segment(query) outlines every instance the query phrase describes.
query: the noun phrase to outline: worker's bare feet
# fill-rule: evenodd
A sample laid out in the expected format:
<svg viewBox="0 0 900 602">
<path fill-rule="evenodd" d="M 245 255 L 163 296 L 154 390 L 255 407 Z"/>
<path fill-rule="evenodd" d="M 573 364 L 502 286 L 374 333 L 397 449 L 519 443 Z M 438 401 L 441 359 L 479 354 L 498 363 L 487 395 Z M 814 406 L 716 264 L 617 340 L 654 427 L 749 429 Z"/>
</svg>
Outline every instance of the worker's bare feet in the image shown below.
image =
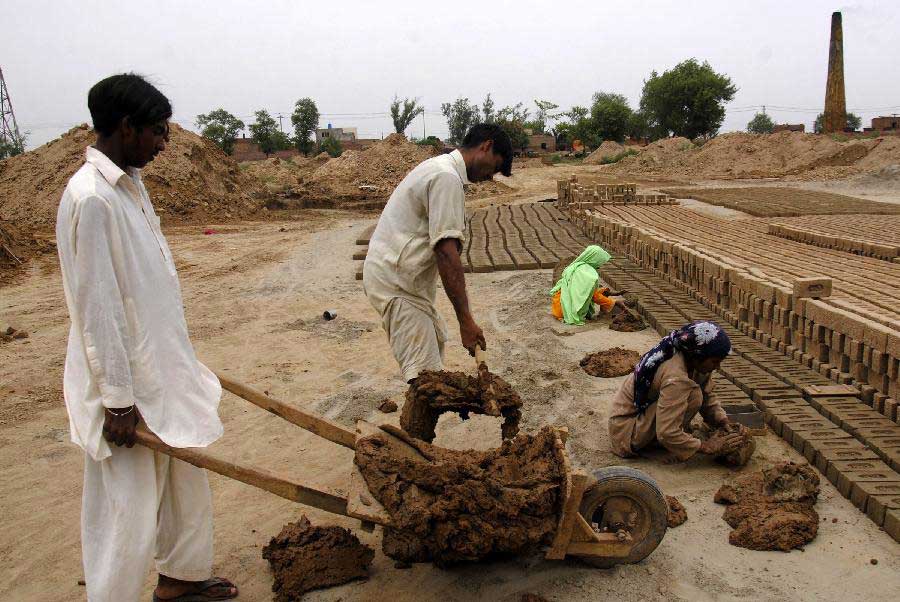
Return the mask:
<svg viewBox="0 0 900 602">
<path fill-rule="evenodd" d="M 236 598 L 239 590 L 229 581 L 223 578 L 213 578 L 200 582 L 178 580 L 160 574 L 157 586 L 154 592 L 154 602 L 196 602 L 210 600 L 224 600 Z"/>
</svg>

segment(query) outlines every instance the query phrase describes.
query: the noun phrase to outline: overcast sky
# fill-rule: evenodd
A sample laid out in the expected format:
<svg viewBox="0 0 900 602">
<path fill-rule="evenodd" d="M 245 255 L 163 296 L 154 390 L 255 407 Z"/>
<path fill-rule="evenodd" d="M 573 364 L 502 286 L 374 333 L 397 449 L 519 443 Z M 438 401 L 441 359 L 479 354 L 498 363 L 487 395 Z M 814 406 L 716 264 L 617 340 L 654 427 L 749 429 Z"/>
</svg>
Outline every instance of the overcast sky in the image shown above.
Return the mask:
<svg viewBox="0 0 900 602">
<path fill-rule="evenodd" d="M 743 130 L 759 104 L 778 122 L 806 123 L 808 130 L 824 102 L 831 11 L 842 10 L 847 106 L 868 124 L 873 115 L 900 113 L 900 1 L 833 2 L 826 0 L 728 1 L 510 1 L 401 2 L 297 1 L 77 1 L 3 0 L 0 61 L 21 131 L 28 131 L 30 149 L 89 119 L 85 98 L 92 83 L 115 72 L 133 71 L 148 75 L 173 102 L 175 122 L 193 128 L 196 115 L 222 106 L 248 123 L 259 108 L 285 115 L 285 130 L 295 99 L 312 96 L 323 115 L 321 125 L 357 126 L 361 137 L 379 137 L 393 131 L 387 109 L 393 95 L 420 97 L 426 106 L 425 132 L 443 137 L 448 132 L 439 105 L 463 95 L 478 105 L 489 91 L 498 107 L 522 101 L 534 109 L 533 99 L 548 99 L 567 109 L 573 105 L 588 105 L 594 91 L 623 93 L 636 109 L 643 83 L 652 70 L 663 71 L 690 57 L 708 61 L 716 70 L 728 74 L 739 88 L 721 131 Z M 420 137 L 424 128 L 420 117 L 406 133 Z"/>
</svg>

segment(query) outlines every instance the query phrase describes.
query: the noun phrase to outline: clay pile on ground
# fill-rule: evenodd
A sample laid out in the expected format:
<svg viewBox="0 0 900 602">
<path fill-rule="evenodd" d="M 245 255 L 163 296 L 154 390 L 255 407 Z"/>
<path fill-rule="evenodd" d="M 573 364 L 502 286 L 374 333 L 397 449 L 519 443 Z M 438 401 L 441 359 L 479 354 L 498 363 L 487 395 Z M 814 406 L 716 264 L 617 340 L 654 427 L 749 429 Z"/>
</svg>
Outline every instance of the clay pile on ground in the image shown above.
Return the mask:
<svg viewBox="0 0 900 602">
<path fill-rule="evenodd" d="M 622 332 L 636 332 L 646 329 L 648 326 L 637 312 L 629 307 L 628 309 L 618 308 L 613 308 L 613 316 L 609 328 L 612 330 Z"/>
<path fill-rule="evenodd" d="M 600 146 L 583 160 L 583 164 L 594 165 L 602 164 L 604 159 L 608 159 L 625 152 L 625 146 L 617 142 L 611 140 L 607 140 L 602 142 Z"/>
<path fill-rule="evenodd" d="M 667 511 L 667 524 L 668 528 L 672 528 L 677 527 L 686 522 L 688 518 L 686 510 L 679 500 L 673 496 L 666 495 Z"/>
<path fill-rule="evenodd" d="M 401 426 L 409 435 L 430 443 L 435 437 L 435 427 L 441 414 L 448 412 L 457 413 L 464 421 L 472 413 L 504 418 L 501 429 L 503 439 L 509 439 L 518 434 L 522 400 L 506 380 L 490 372 L 483 363 L 476 377 L 462 372 L 438 371 L 423 371 L 407 391 L 406 398 L 400 420 Z"/>
<path fill-rule="evenodd" d="M 283 159 L 276 157 L 258 161 L 248 161 L 240 164 L 240 169 L 248 176 L 254 179 L 270 194 L 284 193 L 301 184 L 320 166 L 330 158 L 326 153 L 324 158 L 308 158 L 299 156 Z"/>
<path fill-rule="evenodd" d="M 591 353 L 583 358 L 579 364 L 587 374 L 597 377 L 608 378 L 627 375 L 633 371 L 634 367 L 641 358 L 641 354 L 636 351 L 618 347 L 610 349 Z"/>
<path fill-rule="evenodd" d="M 699 147 L 684 138 L 673 138 L 660 140 L 640 149 L 638 155 L 627 157 L 603 169 L 609 173 L 650 175 L 673 178 L 708 179 L 787 177 L 791 179 L 822 179 L 845 178 L 857 174 L 874 173 L 889 165 L 900 163 L 900 141 L 895 137 L 843 139 L 839 137 L 795 132 L 781 132 L 773 134 L 730 133 L 717 136 Z"/>
<path fill-rule="evenodd" d="M 819 516 L 813 508 L 819 492 L 819 477 L 809 465 L 790 462 L 781 462 L 769 468 L 740 477 L 732 483 L 723 485 L 715 494 L 714 502 L 728 505 L 722 518 L 733 528 L 728 541 L 733 545 L 754 550 L 778 550 L 787 552 L 795 548 L 801 548 L 815 538 L 818 528 Z"/>
<path fill-rule="evenodd" d="M 342 200 L 346 201 L 387 198 L 396 186 L 411 169 L 421 162 L 433 156 L 434 152 L 432 145 L 421 146 L 408 141 L 403 135 L 394 133 L 367 149 L 360 151 L 346 150 L 339 157 L 331 159 L 319 167 L 298 187 L 294 190 L 294 194 L 313 200 Z"/>
<path fill-rule="evenodd" d="M 488 451 L 443 449 L 413 438 L 399 429 L 383 426 L 386 431 L 360 439 L 357 443 L 355 461 L 370 491 L 391 517 L 392 526 L 384 529 L 382 548 L 386 555 L 402 563 L 432 561 L 439 567 L 525 553 L 552 541 L 561 511 L 561 488 L 565 477 L 563 444 L 552 428 L 545 427 L 534 435 L 523 434 L 504 442 L 500 448 Z"/>
<path fill-rule="evenodd" d="M 170 140 L 165 151 L 142 170 L 142 176 L 154 206 L 164 223 L 207 221 L 221 222 L 250 215 L 261 208 L 264 192 L 255 180 L 242 173 L 235 162 L 210 141 L 173 123 L 170 132 Z M 0 162 L 0 220 L 9 222 L 22 231 L 53 231 L 60 198 L 68 180 L 84 163 L 85 148 L 95 141 L 96 136 L 86 124 L 71 130 L 61 137 L 34 150 Z"/>
<path fill-rule="evenodd" d="M 731 467 L 743 467 L 748 463 L 756 449 L 755 439 L 750 433 L 749 429 L 740 429 L 739 425 L 735 424 L 731 424 L 725 427 L 720 427 L 715 430 L 709 435 L 713 437 L 723 437 L 730 434 L 741 433 L 742 445 L 736 450 L 717 457 L 717 461 Z"/>
<path fill-rule="evenodd" d="M 276 602 L 295 602 L 301 600 L 304 593 L 314 589 L 329 587 L 368 577 L 368 570 L 374 557 L 374 551 L 363 544 L 347 529 L 336 526 L 314 527 L 306 517 L 302 516 L 298 521 L 285 525 L 280 533 L 263 548 L 262 554 L 264 559 L 268 560 L 274 576 L 273 590 Z"/>
</svg>

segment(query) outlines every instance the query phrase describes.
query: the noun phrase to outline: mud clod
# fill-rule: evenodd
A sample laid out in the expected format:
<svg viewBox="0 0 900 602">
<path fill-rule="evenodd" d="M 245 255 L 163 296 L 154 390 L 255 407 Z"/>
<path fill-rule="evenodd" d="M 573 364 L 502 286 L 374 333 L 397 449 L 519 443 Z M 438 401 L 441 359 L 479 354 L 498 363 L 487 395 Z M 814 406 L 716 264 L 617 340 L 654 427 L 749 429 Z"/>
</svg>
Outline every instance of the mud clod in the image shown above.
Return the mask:
<svg viewBox="0 0 900 602">
<path fill-rule="evenodd" d="M 609 327 L 612 330 L 622 332 L 636 332 L 646 329 L 648 326 L 638 314 L 632 310 L 627 311 L 623 310 L 614 315 Z"/>
<path fill-rule="evenodd" d="M 472 413 L 505 418 L 501 428 L 503 439 L 510 439 L 518 433 L 522 402 L 521 398 L 504 379 L 492 373 L 482 364 L 477 377 L 462 372 L 434 371 L 421 372 L 415 382 L 409 387 L 400 420 L 401 427 L 412 436 L 427 442 L 434 441 L 435 427 L 441 414 L 455 411 L 464 421 Z"/>
<path fill-rule="evenodd" d="M 610 349 L 589 354 L 582 359 L 579 364 L 588 375 L 606 378 L 628 375 L 642 356 L 638 352 L 620 347 Z"/>
<path fill-rule="evenodd" d="M 379 405 L 377 409 L 383 413 L 392 413 L 397 411 L 398 407 L 397 403 L 389 399 L 384 399 Z"/>
<path fill-rule="evenodd" d="M 787 551 L 804 546 L 815 538 L 818 528 L 819 516 L 813 508 L 819 492 L 819 479 L 812 467 L 791 462 L 781 462 L 769 468 L 743 476 L 731 483 L 723 485 L 715 494 L 714 502 L 729 505 L 722 518 L 733 528 L 728 541 L 733 545 L 755 550 L 774 550 Z"/>
<path fill-rule="evenodd" d="M 744 429 L 742 436 L 743 443 L 737 450 L 723 455 L 717 456 L 716 460 L 721 463 L 731 467 L 743 467 L 748 463 L 756 449 L 756 445 L 754 437 L 750 434 L 749 429 Z M 735 433 L 740 432 L 739 426 L 735 424 L 725 427 L 721 427 L 713 431 L 710 436 L 723 436 Z"/>
<path fill-rule="evenodd" d="M 316 527 L 304 515 L 298 521 L 285 525 L 280 533 L 271 539 L 262 552 L 263 558 L 268 560 L 274 576 L 273 590 L 276 602 L 298 602 L 306 591 L 333 586 L 368 577 L 368 570 L 374 557 L 374 551 L 360 542 L 356 536 L 347 529 L 336 526 Z"/>
<path fill-rule="evenodd" d="M 678 527 L 686 522 L 688 518 L 685 508 L 677 498 L 666 495 L 667 511 L 667 522 L 668 528 Z"/>
<path fill-rule="evenodd" d="M 471 450 L 459 451 L 440 448 L 411 437 L 399 429 L 383 425 L 385 432 L 359 439 L 355 459 L 370 491 L 390 515 L 393 526 L 384 528 L 382 550 L 388 557 L 401 562 L 430 562 L 442 566 L 525 553 L 540 545 L 548 544 L 555 533 L 561 506 L 561 487 L 564 480 L 564 454 L 561 442 L 553 429 L 546 427 L 534 435 L 523 434 L 504 442 L 500 448 L 484 452 Z"/>
</svg>

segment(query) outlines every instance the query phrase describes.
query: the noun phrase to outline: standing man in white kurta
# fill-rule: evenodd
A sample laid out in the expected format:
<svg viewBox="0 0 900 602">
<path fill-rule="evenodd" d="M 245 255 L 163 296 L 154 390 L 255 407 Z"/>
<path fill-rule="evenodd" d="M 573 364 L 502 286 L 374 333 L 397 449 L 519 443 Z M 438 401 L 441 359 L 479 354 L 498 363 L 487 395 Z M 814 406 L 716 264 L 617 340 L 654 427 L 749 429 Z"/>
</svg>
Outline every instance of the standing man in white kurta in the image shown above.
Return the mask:
<svg viewBox="0 0 900 602">
<path fill-rule="evenodd" d="M 461 254 L 465 238 L 465 184 L 491 179 L 498 172 L 510 176 L 513 153 L 509 136 L 497 124 L 479 124 L 472 127 L 465 137 L 460 149 L 425 161 L 413 169 L 395 189 L 385 207 L 370 241 L 363 272 L 364 288 L 370 302 L 379 314 L 404 380 L 411 383 L 422 370 L 442 370 L 444 343 L 448 338 L 446 326 L 435 306 L 436 287 L 438 274 L 455 311 L 463 346 L 474 356 L 476 346 L 486 349 L 484 334 L 472 316 L 467 295 Z"/>
<path fill-rule="evenodd" d="M 235 598 L 238 590 L 227 580 L 211 578 L 213 547 L 211 495 L 205 471 L 141 446 L 134 447 L 136 426 L 142 419 L 149 430 L 172 447 L 205 447 L 219 438 L 224 430 L 217 413 L 222 388 L 214 374 L 197 360 L 189 339 L 178 278 L 172 256 L 140 176 L 140 170 L 165 148 L 172 109 L 166 97 L 140 76 L 123 73 L 100 81 L 89 92 L 88 103 L 98 141 L 86 150 L 86 162 L 69 181 L 59 207 L 56 230 L 63 284 L 71 322 L 64 377 L 64 392 L 73 441 L 85 450 L 82 520 L 82 548 L 87 594 L 89 602 L 138 602 L 152 560 L 160 573 L 153 600 L 189 602 Z"/>
</svg>

